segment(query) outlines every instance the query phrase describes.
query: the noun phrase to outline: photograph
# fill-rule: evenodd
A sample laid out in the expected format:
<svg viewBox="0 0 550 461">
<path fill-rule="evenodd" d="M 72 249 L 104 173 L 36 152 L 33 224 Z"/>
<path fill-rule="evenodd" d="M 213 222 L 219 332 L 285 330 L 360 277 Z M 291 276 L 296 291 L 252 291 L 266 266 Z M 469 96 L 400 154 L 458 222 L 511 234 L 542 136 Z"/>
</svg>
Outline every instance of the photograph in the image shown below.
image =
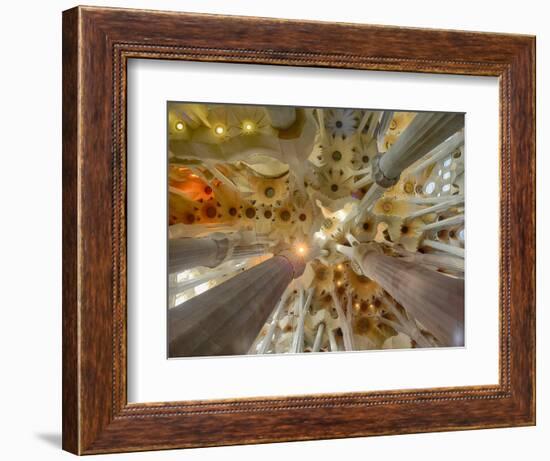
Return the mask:
<svg viewBox="0 0 550 461">
<path fill-rule="evenodd" d="M 167 102 L 167 275 L 167 346 L 169 358 L 248 355 L 291 354 L 448 347 L 465 347 L 464 300 L 465 222 L 465 113 L 429 112 L 360 108 L 302 107 L 171 101 Z"/>
<path fill-rule="evenodd" d="M 65 0 L 55 2 L 4 2 L 1 32 L 6 50 L 3 73 L 2 192 L 3 329 L 1 333 L 5 435 L 2 459 L 53 461 L 75 456 L 112 455 L 124 460 L 265 461 L 293 460 L 334 461 L 366 453 L 369 458 L 462 461 L 487 453 L 499 461 L 522 461 L 526 454 L 547 453 L 550 437 L 549 387 L 550 327 L 548 280 L 550 220 L 550 182 L 543 179 L 550 163 L 548 135 L 550 92 L 539 86 L 550 74 L 550 27 L 541 2 L 462 2 L 450 10 L 434 0 L 371 2 L 222 1 L 88 0 L 85 5 Z"/>
</svg>

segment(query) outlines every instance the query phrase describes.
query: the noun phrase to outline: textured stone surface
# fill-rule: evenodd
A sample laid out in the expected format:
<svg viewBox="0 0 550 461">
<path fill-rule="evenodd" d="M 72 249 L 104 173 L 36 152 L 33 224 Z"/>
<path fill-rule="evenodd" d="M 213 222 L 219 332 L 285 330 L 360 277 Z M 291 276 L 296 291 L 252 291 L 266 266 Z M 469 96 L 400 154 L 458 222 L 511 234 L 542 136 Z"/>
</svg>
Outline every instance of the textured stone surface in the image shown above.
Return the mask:
<svg viewBox="0 0 550 461">
<path fill-rule="evenodd" d="M 261 328 L 264 324 L 287 286 L 293 278 L 294 268 L 286 257 L 276 256 L 254 267 L 168 311 L 169 356 L 197 356 L 246 354 Z"/>
<path fill-rule="evenodd" d="M 443 346 L 464 346 L 464 280 L 446 275 L 419 265 L 373 252 L 368 252 L 363 259 L 362 265 L 366 276 L 376 281 L 398 302 L 436 336 Z"/>
</svg>

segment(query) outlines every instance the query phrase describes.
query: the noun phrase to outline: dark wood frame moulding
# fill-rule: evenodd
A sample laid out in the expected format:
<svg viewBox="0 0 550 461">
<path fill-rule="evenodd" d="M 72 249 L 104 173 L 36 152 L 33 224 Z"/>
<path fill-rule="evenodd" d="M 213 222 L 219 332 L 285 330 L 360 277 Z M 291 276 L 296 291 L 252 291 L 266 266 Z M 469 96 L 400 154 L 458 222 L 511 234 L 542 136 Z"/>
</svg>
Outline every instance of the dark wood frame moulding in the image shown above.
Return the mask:
<svg viewBox="0 0 550 461">
<path fill-rule="evenodd" d="M 63 449 L 78 454 L 84 454 L 362 436 L 531 425 L 535 424 L 535 38 L 531 36 L 348 24 L 88 7 L 77 7 L 63 12 Z M 204 61 L 491 76 L 500 78 L 500 316 L 499 385 L 280 397 L 131 404 L 126 400 L 126 166 L 126 65 L 133 58 Z"/>
</svg>

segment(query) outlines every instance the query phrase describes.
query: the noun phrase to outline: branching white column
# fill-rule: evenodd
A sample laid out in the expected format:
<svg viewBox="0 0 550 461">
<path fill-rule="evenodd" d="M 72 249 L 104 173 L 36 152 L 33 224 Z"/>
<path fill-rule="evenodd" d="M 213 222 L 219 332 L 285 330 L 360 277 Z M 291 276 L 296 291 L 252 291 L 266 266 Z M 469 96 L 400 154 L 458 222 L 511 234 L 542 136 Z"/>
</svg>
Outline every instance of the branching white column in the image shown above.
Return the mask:
<svg viewBox="0 0 550 461">
<path fill-rule="evenodd" d="M 380 149 L 384 138 L 394 116 L 394 111 L 383 111 L 378 128 L 377 137 L 377 142 Z"/>
<path fill-rule="evenodd" d="M 239 270 L 239 264 L 236 264 L 235 268 L 231 269 L 221 265 L 221 269 L 211 270 L 198 275 L 193 276 L 179 282 L 177 281 L 174 282 L 170 281 L 168 286 L 169 296 L 175 296 L 185 291 L 212 280 L 226 275 L 234 271 Z"/>
<path fill-rule="evenodd" d="M 348 310 L 346 314 L 344 312 L 339 299 L 336 293 L 333 290 L 331 293 L 332 300 L 337 312 L 340 326 L 343 335 L 343 339 L 345 350 L 350 351 L 354 349 L 353 342 L 353 335 L 349 321 L 348 315 L 350 311 L 350 306 L 348 306 Z M 349 294 L 347 299 L 350 299 Z"/>
<path fill-rule="evenodd" d="M 456 113 L 421 113 L 416 115 L 410 124 L 391 147 L 387 153 L 380 157 L 379 164 L 379 175 L 384 178 L 392 182 L 398 179 L 403 170 L 438 146 L 464 126 L 464 115 Z"/>
<path fill-rule="evenodd" d="M 361 267 L 365 275 L 378 283 L 398 302 L 431 332 L 443 346 L 464 346 L 464 280 L 446 275 L 396 258 L 384 255 L 374 251 L 369 251 L 363 256 Z"/>
<path fill-rule="evenodd" d="M 461 130 L 450 137 L 431 151 L 426 154 L 425 158 L 415 164 L 411 165 L 407 173 L 413 175 L 419 173 L 432 164 L 452 154 L 456 149 L 464 144 L 464 134 Z"/>
<path fill-rule="evenodd" d="M 169 239 L 169 248 L 168 269 L 169 273 L 180 272 L 184 270 L 201 266 L 213 268 L 217 266 L 227 259 L 237 260 L 265 254 L 267 251 L 267 246 L 258 244 L 237 246 L 233 247 L 229 239 L 195 238 L 184 238 L 180 239 Z"/>
<path fill-rule="evenodd" d="M 444 219 L 428 224 L 422 227 L 421 231 L 436 230 L 443 229 L 449 227 L 464 224 L 464 214 L 454 216 Z"/>
<path fill-rule="evenodd" d="M 399 250 L 403 260 L 409 262 L 416 264 L 422 264 L 438 268 L 439 269 L 445 269 L 458 272 L 464 272 L 464 259 L 462 258 L 456 257 L 442 253 L 411 253 L 404 250 Z"/>
<path fill-rule="evenodd" d="M 421 113 L 416 115 L 410 124 L 386 153 L 375 157 L 372 166 L 372 175 L 375 183 L 361 201 L 358 208 L 359 217 L 381 196 L 385 189 L 394 185 L 399 179 L 401 172 L 445 141 L 464 126 L 464 115 L 455 113 Z"/>
<path fill-rule="evenodd" d="M 182 356 L 204 356 L 246 354 L 291 280 L 301 275 L 305 267 L 304 260 L 289 253 L 283 253 L 267 260 L 248 270 L 168 311 L 169 356 L 173 357 Z"/>
<path fill-rule="evenodd" d="M 331 353 L 333 351 L 339 351 L 338 343 L 337 342 L 334 332 L 334 330 L 330 328 L 327 329 L 327 334 L 329 339 L 330 349 Z"/>
<path fill-rule="evenodd" d="M 279 302 L 273 314 L 273 317 L 268 329 L 268 331 L 263 339 L 259 348 L 256 354 L 265 354 L 271 345 L 272 341 L 279 319 L 280 315 L 284 308 L 287 300 L 290 294 L 288 287 L 284 293 Z"/>
<path fill-rule="evenodd" d="M 322 322 L 318 325 L 312 349 L 312 352 L 317 352 L 320 350 L 324 331 L 326 325 Z"/>
<path fill-rule="evenodd" d="M 406 314 L 399 311 L 393 304 L 393 300 L 389 299 L 389 296 L 385 295 L 385 308 L 398 320 L 396 321 L 390 320 L 382 316 L 378 316 L 378 321 L 384 323 L 397 331 L 405 334 L 417 343 L 421 347 L 432 347 L 432 345 L 428 339 L 423 335 L 414 319 L 409 318 Z"/>
<path fill-rule="evenodd" d="M 460 206 L 464 201 L 464 196 L 450 196 L 448 200 L 416 211 L 408 215 L 406 219 L 411 220 L 427 214 L 439 212 L 444 211 L 452 207 Z"/>
<path fill-rule="evenodd" d="M 423 246 L 432 248 L 439 251 L 445 252 L 458 257 L 464 258 L 465 254 L 464 248 L 455 246 L 448 244 L 428 239 L 424 239 L 422 242 Z"/>
<path fill-rule="evenodd" d="M 314 289 L 310 288 L 307 293 L 307 297 L 304 304 L 303 299 L 303 292 L 301 296 L 300 310 L 297 327 L 294 334 L 292 345 L 290 351 L 296 353 L 303 352 L 304 332 L 304 328 L 305 318 L 312 300 Z"/>
</svg>

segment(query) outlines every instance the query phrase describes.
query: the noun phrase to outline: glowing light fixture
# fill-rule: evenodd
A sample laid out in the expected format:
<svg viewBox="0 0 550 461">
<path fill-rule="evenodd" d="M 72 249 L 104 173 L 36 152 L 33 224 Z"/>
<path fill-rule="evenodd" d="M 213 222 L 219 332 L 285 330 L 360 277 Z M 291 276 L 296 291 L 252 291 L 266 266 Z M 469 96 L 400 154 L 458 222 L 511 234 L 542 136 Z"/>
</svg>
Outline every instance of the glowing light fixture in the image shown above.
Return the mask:
<svg viewBox="0 0 550 461">
<path fill-rule="evenodd" d="M 221 125 L 217 125 L 214 127 L 214 131 L 217 136 L 222 136 L 225 134 L 226 130 L 225 126 Z"/>
<path fill-rule="evenodd" d="M 294 252 L 299 256 L 305 256 L 309 250 L 309 249 L 305 243 L 296 243 L 294 246 Z"/>
<path fill-rule="evenodd" d="M 304 244 L 298 244 L 295 249 L 297 254 L 301 256 L 304 256 L 307 252 L 307 246 Z"/>
<path fill-rule="evenodd" d="M 249 121 L 244 121 L 242 124 L 242 131 L 248 134 L 254 132 L 255 128 L 255 126 L 253 122 Z"/>
<path fill-rule="evenodd" d="M 183 131 L 185 127 L 185 125 L 183 121 L 177 121 L 175 124 L 175 129 L 178 131 Z"/>
</svg>

